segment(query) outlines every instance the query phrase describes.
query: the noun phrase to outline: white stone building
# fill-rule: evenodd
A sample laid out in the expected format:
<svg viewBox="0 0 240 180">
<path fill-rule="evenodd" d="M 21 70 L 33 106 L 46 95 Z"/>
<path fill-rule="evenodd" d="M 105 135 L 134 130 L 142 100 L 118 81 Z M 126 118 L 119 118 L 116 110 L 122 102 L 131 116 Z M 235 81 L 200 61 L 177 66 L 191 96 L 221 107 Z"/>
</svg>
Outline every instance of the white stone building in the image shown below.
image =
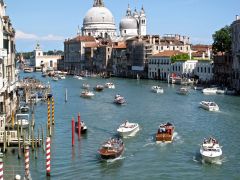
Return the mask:
<svg viewBox="0 0 240 180">
<path fill-rule="evenodd" d="M 4 118 L 5 119 L 9 120 L 12 114 L 16 109 L 17 105 L 16 84 L 17 80 L 17 76 L 15 68 L 15 31 L 13 27 L 12 26 L 9 16 L 7 16 L 5 10 L 6 10 L 6 6 L 3 0 L 0 0 L 0 116 L 1 116 L 0 120 L 1 122 Z"/>
<path fill-rule="evenodd" d="M 135 9 L 133 13 L 132 13 L 129 5 L 128 8 L 126 12 L 126 16 L 123 18 L 121 20 L 119 30 L 120 28 L 120 33 L 121 37 L 127 37 L 125 38 L 136 36 L 145 36 L 147 33 L 147 21 L 145 11 L 143 7 L 142 8 L 140 12 L 138 13 L 136 9 Z"/>
<path fill-rule="evenodd" d="M 205 82 L 212 81 L 213 79 L 213 61 L 211 60 L 198 60 L 198 61 L 194 70 L 194 75 L 199 77 L 198 78 L 199 80 Z"/>
<path fill-rule="evenodd" d="M 45 55 L 43 54 L 43 50 L 41 49 L 40 44 L 37 44 L 35 49 L 34 52 L 34 56 L 32 60 L 31 61 L 31 65 L 35 67 L 36 68 L 51 69 L 56 70 L 57 68 L 57 61 L 61 60 L 61 55 Z"/>
<path fill-rule="evenodd" d="M 236 90 L 240 92 L 240 18 L 237 14 L 236 19 L 232 24 L 231 26 L 232 32 L 232 51 L 233 63 L 232 67 L 233 71 L 232 87 L 236 89 Z"/>
<path fill-rule="evenodd" d="M 114 17 L 109 9 L 107 9 L 104 5 L 104 4 L 103 0 L 94 0 L 94 3 L 92 8 L 88 10 L 83 21 L 82 31 L 82 35 L 85 36 L 89 36 L 106 38 L 110 38 L 112 39 L 116 37 L 117 36 L 115 22 Z"/>
</svg>

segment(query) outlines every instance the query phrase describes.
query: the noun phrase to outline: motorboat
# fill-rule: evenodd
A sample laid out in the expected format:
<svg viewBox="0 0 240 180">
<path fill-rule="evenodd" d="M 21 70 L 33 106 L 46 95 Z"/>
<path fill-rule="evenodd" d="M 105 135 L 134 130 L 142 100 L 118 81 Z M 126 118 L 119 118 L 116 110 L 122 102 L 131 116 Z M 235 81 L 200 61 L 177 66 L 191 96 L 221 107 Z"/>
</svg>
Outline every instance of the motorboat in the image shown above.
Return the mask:
<svg viewBox="0 0 240 180">
<path fill-rule="evenodd" d="M 116 95 L 115 96 L 114 103 L 121 105 L 125 104 L 126 102 L 124 97 L 118 94 Z"/>
<path fill-rule="evenodd" d="M 139 124 L 137 123 L 131 123 L 127 121 L 126 121 L 122 124 L 121 124 L 117 130 L 117 132 L 121 135 L 119 136 L 125 137 L 134 136 L 139 130 Z"/>
<path fill-rule="evenodd" d="M 66 79 L 66 76 L 61 74 L 58 75 L 59 79 Z"/>
<path fill-rule="evenodd" d="M 115 85 L 113 83 L 109 82 L 105 84 L 105 87 L 111 89 L 115 89 Z"/>
<path fill-rule="evenodd" d="M 25 105 L 19 107 L 21 108 L 19 108 L 22 113 L 25 113 L 29 111 L 30 109 L 30 107 L 25 104 Z"/>
<path fill-rule="evenodd" d="M 206 110 L 211 111 L 219 111 L 219 107 L 215 102 L 207 101 L 201 101 L 200 103 L 200 107 Z"/>
<path fill-rule="evenodd" d="M 226 90 L 221 89 L 217 89 L 216 93 L 219 94 L 225 94 L 226 92 Z"/>
<path fill-rule="evenodd" d="M 78 75 L 74 75 L 73 78 L 76 79 L 83 80 L 83 78 L 82 77 Z"/>
<path fill-rule="evenodd" d="M 25 67 L 24 70 L 25 73 L 31 73 L 35 70 L 33 68 L 29 67 Z"/>
<path fill-rule="evenodd" d="M 175 127 L 171 123 L 167 122 L 166 124 L 162 124 L 160 125 L 156 134 L 156 142 L 159 143 L 171 143 L 173 140 L 173 135 Z"/>
<path fill-rule="evenodd" d="M 189 89 L 186 87 L 182 87 L 177 90 L 177 94 L 183 95 L 187 95 L 189 93 Z"/>
<path fill-rule="evenodd" d="M 202 157 L 202 159 L 204 162 L 213 163 L 219 162 L 221 159 L 222 154 L 222 150 L 217 140 L 211 137 L 208 139 L 204 139 L 203 143 L 201 145 L 200 149 L 200 153 Z"/>
<path fill-rule="evenodd" d="M 28 128 L 29 124 L 29 114 L 16 114 L 16 119 L 15 126 L 18 126 L 24 128 Z"/>
<path fill-rule="evenodd" d="M 89 89 L 90 87 L 90 85 L 89 84 L 85 84 L 85 82 L 82 86 L 83 89 Z"/>
<path fill-rule="evenodd" d="M 105 86 L 100 85 L 96 85 L 94 88 L 94 90 L 99 92 L 102 91 L 103 91 L 104 87 Z"/>
<path fill-rule="evenodd" d="M 85 90 L 83 91 L 82 91 L 80 96 L 86 98 L 90 98 L 94 96 L 94 93 L 90 91 L 86 90 Z"/>
<path fill-rule="evenodd" d="M 99 150 L 98 151 L 99 154 L 102 159 L 114 159 L 120 157 L 124 151 L 125 146 L 124 145 L 123 141 L 121 139 L 113 138 L 109 140 L 102 144 Z"/>
<path fill-rule="evenodd" d="M 54 81 L 58 81 L 59 80 L 58 77 L 53 77 L 52 80 Z"/>
<path fill-rule="evenodd" d="M 83 121 L 80 122 L 81 126 L 81 134 L 85 134 L 87 131 L 87 127 Z M 75 131 L 78 132 L 78 122 L 75 122 Z"/>
<path fill-rule="evenodd" d="M 201 86 L 194 86 L 193 89 L 196 90 L 202 90 L 205 89 Z"/>
<path fill-rule="evenodd" d="M 205 88 L 201 91 L 205 94 L 216 94 L 217 92 L 217 88 Z"/>
<path fill-rule="evenodd" d="M 151 90 L 156 93 L 164 93 L 164 91 L 162 87 L 158 86 L 152 86 Z"/>
</svg>

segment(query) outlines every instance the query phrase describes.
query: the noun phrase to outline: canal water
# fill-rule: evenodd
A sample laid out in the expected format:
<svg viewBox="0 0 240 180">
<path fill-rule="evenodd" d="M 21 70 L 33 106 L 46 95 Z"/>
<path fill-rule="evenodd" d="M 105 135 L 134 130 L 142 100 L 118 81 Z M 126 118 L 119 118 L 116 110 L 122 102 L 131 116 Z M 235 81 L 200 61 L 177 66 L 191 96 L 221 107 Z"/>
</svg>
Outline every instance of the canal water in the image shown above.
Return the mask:
<svg viewBox="0 0 240 180">
<path fill-rule="evenodd" d="M 30 151 L 30 157 L 31 174 L 33 179 L 94 179 L 121 180 L 136 179 L 141 180 L 152 179 L 150 180 L 159 179 L 167 180 L 178 179 L 198 179 L 213 180 L 240 179 L 240 152 L 239 148 L 240 142 L 240 136 L 239 132 L 240 122 L 240 97 L 221 95 L 210 95 L 206 96 L 199 91 L 191 90 L 189 96 L 177 95 L 176 91 L 179 86 L 170 85 L 156 81 L 112 78 L 111 79 L 87 78 L 84 80 L 77 80 L 69 76 L 65 80 L 53 81 L 49 78 L 42 78 L 40 74 L 33 73 L 27 75 L 33 76 L 51 84 L 52 90 L 55 100 L 55 124 L 52 135 L 51 154 L 51 178 L 46 178 L 45 163 L 45 155 L 42 149 L 38 149 L 38 157 L 36 160 L 32 151 Z M 116 134 L 116 128 L 126 120 L 137 123 L 141 126 L 141 130 L 137 133 L 135 137 L 124 139 L 124 143 L 126 148 L 122 157 L 114 161 L 103 162 L 99 160 L 97 150 L 103 142 Z M 200 144 L 204 138 L 212 136 L 215 137 L 223 147 L 223 158 L 222 163 L 216 164 L 206 164 L 202 163 L 199 153 Z M 171 122 L 175 125 L 176 131 L 173 144 L 155 144 L 154 137 L 160 123 Z M 97 84 L 104 84 L 107 82 L 114 82 L 116 89 L 106 89 L 102 92 L 96 92 L 94 99 L 85 99 L 80 97 L 81 88 L 83 83 L 88 83 L 93 87 Z M 81 117 L 88 127 L 88 131 L 87 135 L 82 136 L 80 141 L 77 140 L 77 134 L 75 134 L 75 147 L 71 146 L 71 118 L 77 119 L 77 115 L 80 111 Z M 35 116 L 37 128 L 41 126 L 46 127 L 47 117 L 47 107 L 46 103 L 39 103 L 36 107 L 36 112 Z M 19 166 L 24 172 L 24 158 L 18 160 L 17 153 L 12 154 L 12 151 L 8 151 L 4 158 L 4 166 L 9 167 L 14 167 Z M 199 108 L 199 102 L 203 100 L 209 100 L 214 101 L 220 106 L 220 112 L 209 112 Z M 114 96 L 118 93 L 126 98 L 127 104 L 123 106 L 118 106 L 113 103 Z M 152 93 L 150 89 L 154 85 L 161 85 L 164 89 L 164 94 L 158 94 Z M 65 91 L 66 87 L 68 92 L 68 100 L 65 104 Z"/>
</svg>

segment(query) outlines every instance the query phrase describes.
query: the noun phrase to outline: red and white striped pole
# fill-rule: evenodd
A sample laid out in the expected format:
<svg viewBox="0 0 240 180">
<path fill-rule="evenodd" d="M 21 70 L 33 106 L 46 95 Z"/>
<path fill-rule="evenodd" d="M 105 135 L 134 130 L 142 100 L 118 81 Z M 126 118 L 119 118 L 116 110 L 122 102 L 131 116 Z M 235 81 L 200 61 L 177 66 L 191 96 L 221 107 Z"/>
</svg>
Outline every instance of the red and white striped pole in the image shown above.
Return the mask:
<svg viewBox="0 0 240 180">
<path fill-rule="evenodd" d="M 80 140 L 81 132 L 81 123 L 80 112 L 78 115 L 78 140 Z"/>
<path fill-rule="evenodd" d="M 0 180 L 3 180 L 3 160 L 2 157 L 3 159 L 3 154 L 1 152 L 0 157 Z"/>
<path fill-rule="evenodd" d="M 24 155 L 25 159 L 25 179 L 29 179 L 30 175 L 30 168 L 29 153 L 29 146 L 27 143 L 25 146 L 25 157 Z"/>
<path fill-rule="evenodd" d="M 51 169 L 50 168 L 50 160 L 51 162 L 50 153 L 51 155 L 50 150 L 50 146 L 51 142 L 50 137 L 47 137 L 46 142 L 46 175 L 49 176 L 50 176 Z"/>
<path fill-rule="evenodd" d="M 74 125 L 75 121 L 74 123 L 74 118 L 72 118 L 72 146 L 74 146 L 74 135 L 75 123 Z"/>
</svg>

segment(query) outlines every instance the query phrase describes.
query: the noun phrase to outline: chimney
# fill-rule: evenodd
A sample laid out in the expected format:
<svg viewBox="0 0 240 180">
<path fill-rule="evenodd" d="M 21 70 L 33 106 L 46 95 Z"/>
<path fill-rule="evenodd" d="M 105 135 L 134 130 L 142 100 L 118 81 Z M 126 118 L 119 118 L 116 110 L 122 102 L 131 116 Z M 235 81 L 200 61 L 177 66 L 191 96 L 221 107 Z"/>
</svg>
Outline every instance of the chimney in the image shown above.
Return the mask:
<svg viewBox="0 0 240 180">
<path fill-rule="evenodd" d="M 240 19 L 238 14 L 237 16 L 236 14 L 236 20 L 239 20 Z"/>
</svg>

